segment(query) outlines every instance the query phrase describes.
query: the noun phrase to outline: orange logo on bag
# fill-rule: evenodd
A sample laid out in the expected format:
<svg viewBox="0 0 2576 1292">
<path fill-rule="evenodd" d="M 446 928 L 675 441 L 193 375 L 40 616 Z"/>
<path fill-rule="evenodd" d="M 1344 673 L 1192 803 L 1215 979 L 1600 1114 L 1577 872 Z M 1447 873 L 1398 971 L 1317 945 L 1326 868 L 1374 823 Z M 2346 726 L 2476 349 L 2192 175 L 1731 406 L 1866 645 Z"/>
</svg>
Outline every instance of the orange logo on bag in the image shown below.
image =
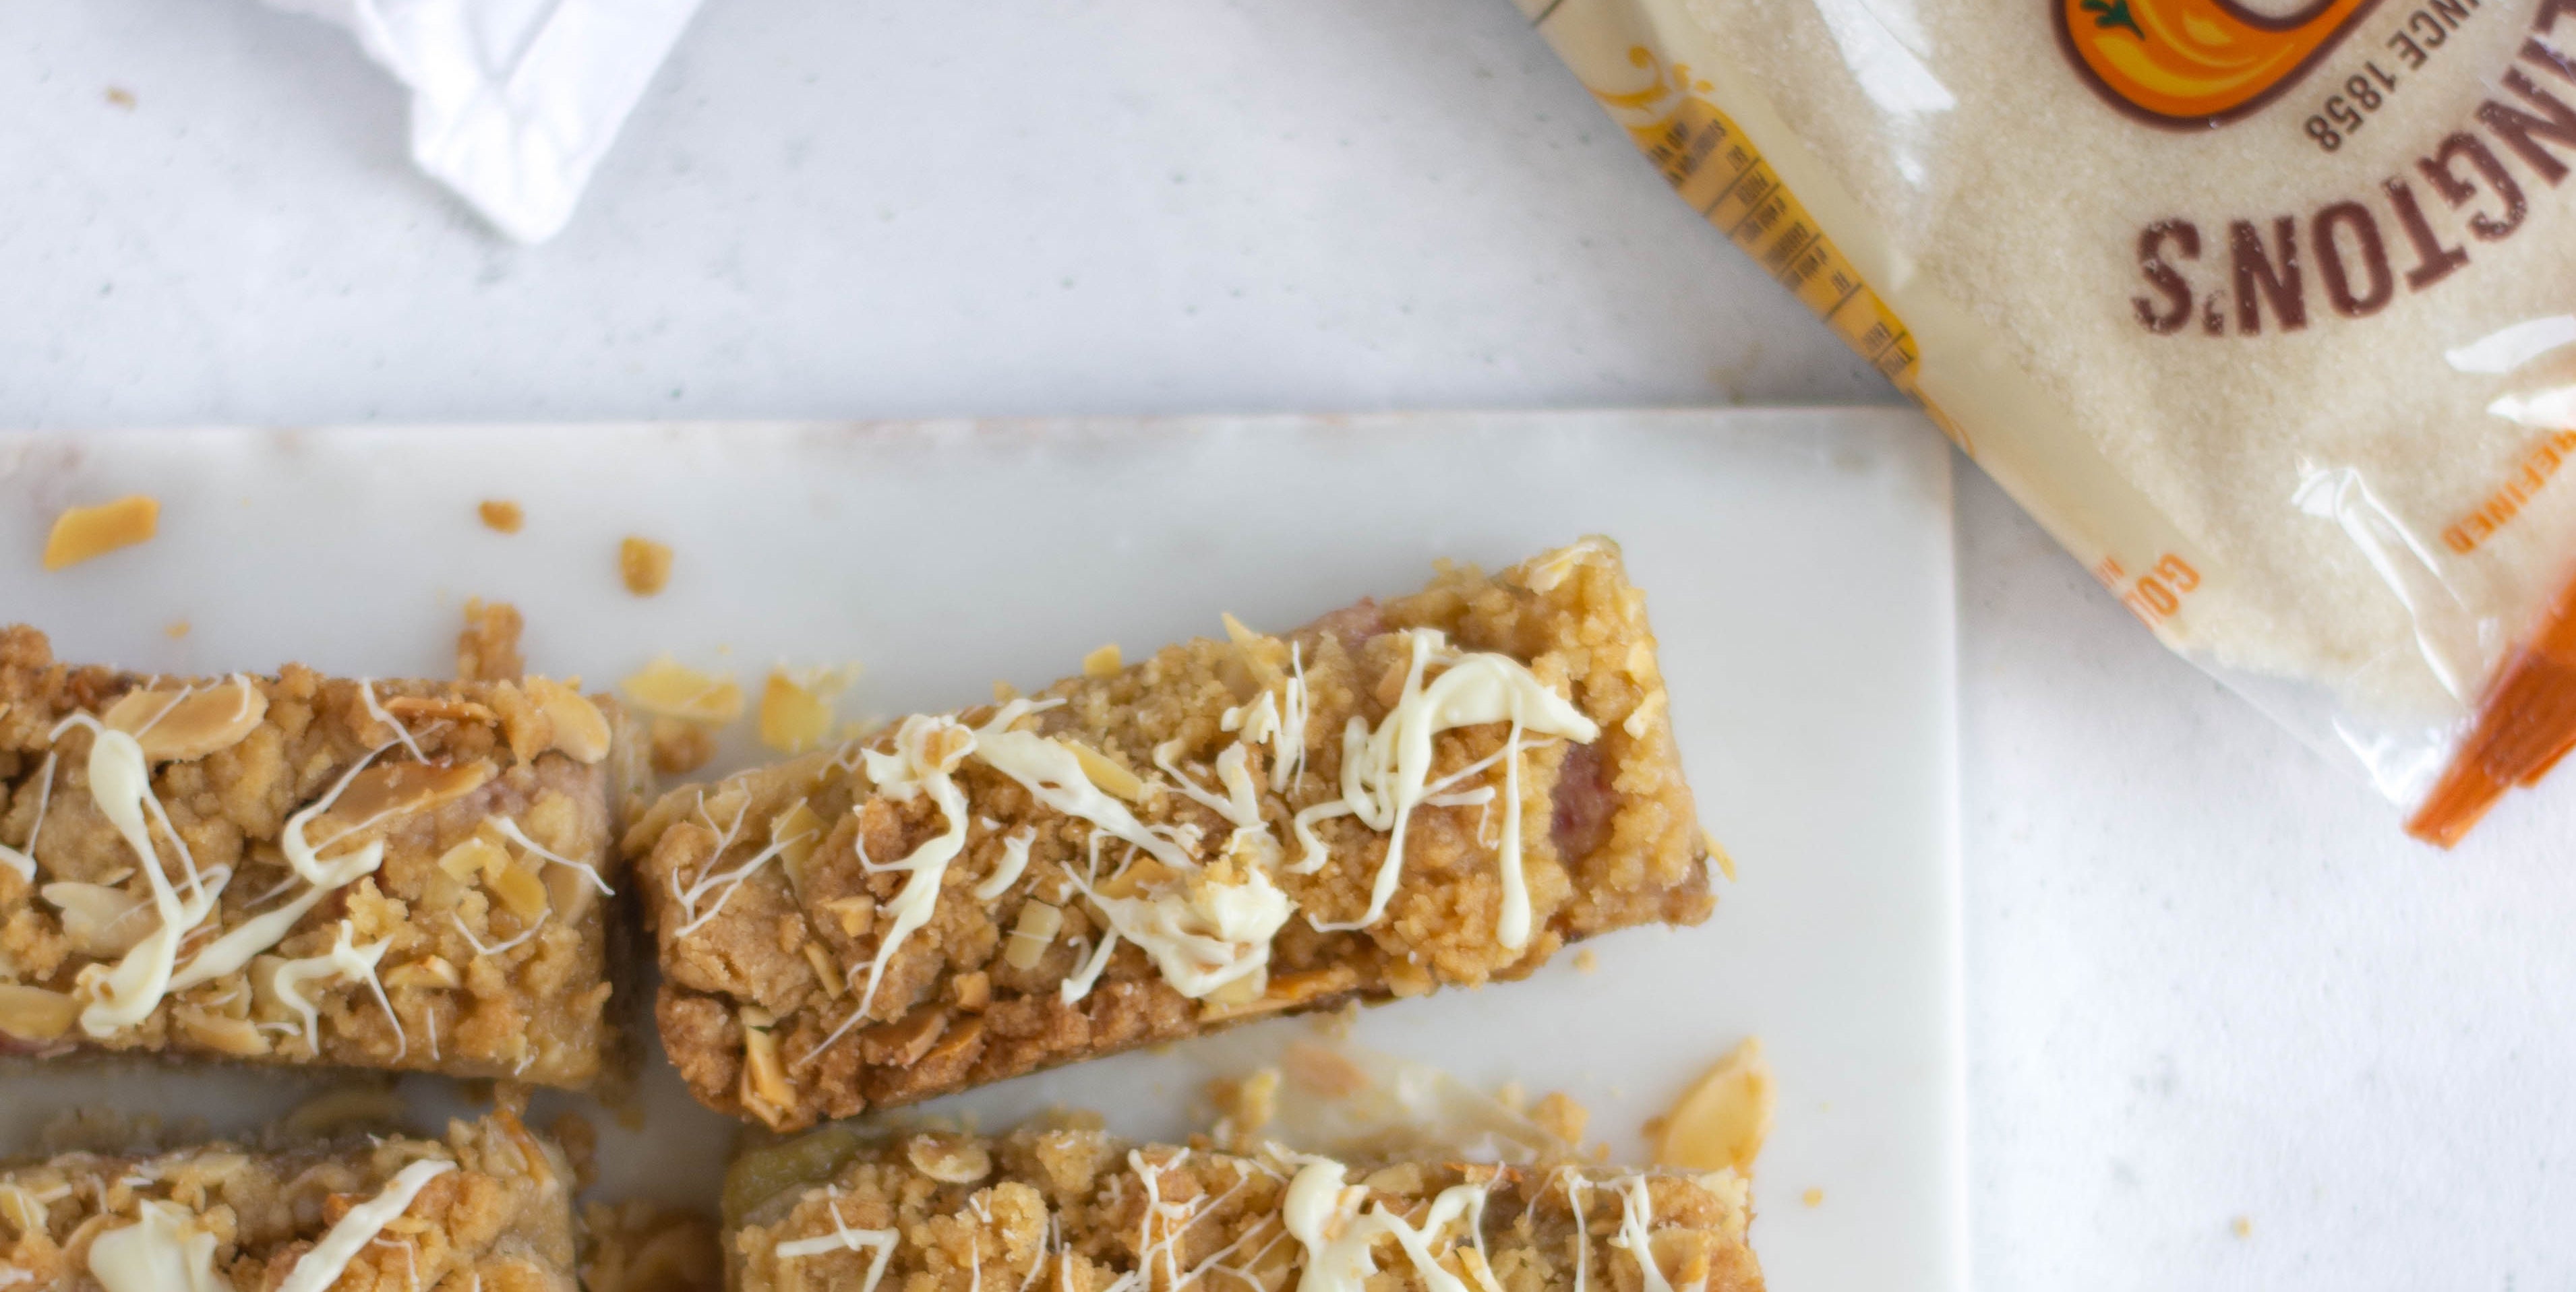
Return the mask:
<svg viewBox="0 0 2576 1292">
<path fill-rule="evenodd" d="M 2174 128 L 2215 126 L 2252 112 L 2292 86 L 2355 27 L 2380 0 L 2319 0 L 2301 13 L 2272 18 L 2249 10 L 2236 0 L 2054 0 L 2059 34 L 2070 56 L 2112 105 L 2155 125 Z"/>
</svg>

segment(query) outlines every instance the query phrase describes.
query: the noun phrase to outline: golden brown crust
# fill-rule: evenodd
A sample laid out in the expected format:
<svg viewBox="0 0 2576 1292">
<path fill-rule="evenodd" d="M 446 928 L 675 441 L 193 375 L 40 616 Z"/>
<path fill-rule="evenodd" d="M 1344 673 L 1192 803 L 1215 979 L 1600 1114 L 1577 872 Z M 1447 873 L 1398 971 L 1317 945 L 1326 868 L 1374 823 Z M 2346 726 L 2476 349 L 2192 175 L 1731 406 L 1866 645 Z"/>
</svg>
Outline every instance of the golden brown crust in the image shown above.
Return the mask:
<svg viewBox="0 0 2576 1292">
<path fill-rule="evenodd" d="M 103 1236 L 136 1225 L 148 1204 L 175 1209 L 181 1230 L 215 1237 L 211 1269 L 235 1288 L 275 1288 L 350 1209 L 379 1196 L 405 1167 L 429 1160 L 456 1164 L 422 1184 L 406 1208 L 352 1258 L 334 1287 L 563 1292 L 575 1289 L 571 1174 L 560 1150 L 502 1111 L 480 1121 L 452 1123 L 445 1140 L 359 1137 L 274 1152 L 220 1144 L 144 1157 L 74 1153 L 0 1169 L 0 1271 L 18 1271 L 33 1288 L 88 1287 L 92 1244 Z"/>
<path fill-rule="evenodd" d="M 606 923 L 597 884 L 619 881 L 613 837 L 635 774 L 615 704 L 542 679 L 464 683 L 331 679 L 291 665 L 274 678 L 156 679 L 55 663 L 41 633 L 0 628 L 0 843 L 23 850 L 33 834 L 32 876 L 0 865 L 0 1029 L 0 1051 L 52 1055 L 78 1049 L 434 1071 L 580 1088 L 599 1076 L 609 1046 Z M 101 1029 L 29 1016 L 50 1002 L 82 1002 L 86 986 L 132 953 L 126 942 L 158 925 L 149 875 L 91 793 L 89 766 L 99 721 L 143 728 L 152 796 L 187 855 L 156 824 L 151 832 L 163 876 L 185 893 L 191 865 L 207 887 L 223 882 L 211 916 L 188 931 L 171 962 L 183 969 L 210 945 L 311 892 L 320 895 L 282 937 L 233 970 L 165 994 L 140 1021 Z M 381 841 L 381 865 L 343 885 L 308 884 L 281 849 L 294 818 L 328 798 L 348 782 L 302 836 L 328 865 Z M 277 970 L 291 960 L 328 955 L 344 937 L 353 949 L 381 946 L 373 982 L 348 971 L 290 975 L 316 1013 L 309 1041 L 299 1011 L 276 990 Z M 150 719 L 183 692 L 215 718 L 198 741 Z M 579 867 L 540 859 L 529 842 Z M 101 929 L 95 912 L 124 921 Z"/>
<path fill-rule="evenodd" d="M 1307 1260 L 1303 1244 L 1286 1230 L 1281 1207 L 1295 1174 L 1315 1161 L 1268 1147 L 1242 1155 L 1208 1145 L 1130 1147 L 1096 1130 L 1029 1130 L 989 1141 L 934 1134 L 873 1141 L 837 1126 L 741 1160 L 728 1180 L 727 1261 L 737 1292 L 957 1292 L 1025 1286 L 1103 1292 L 1115 1285 L 1147 1292 L 1189 1285 L 1213 1292 L 1281 1292 L 1296 1284 Z M 1516 1292 L 1642 1292 L 1646 1282 L 1636 1254 L 1620 1236 L 1632 1206 L 1667 1286 L 1715 1292 L 1760 1292 L 1763 1277 L 1746 1238 L 1751 1210 L 1741 1178 L 1731 1172 L 1630 1174 L 1570 1167 L 1507 1167 L 1444 1161 L 1399 1161 L 1349 1168 L 1343 1179 L 1365 1191 L 1346 1200 L 1350 1215 L 1378 1207 L 1423 1228 L 1441 1192 L 1463 1184 L 1482 1199 L 1478 1221 L 1458 1219 L 1425 1236 L 1437 1269 L 1469 1287 Z M 1430 1285 L 1392 1236 L 1374 1242 L 1369 1292 L 1412 1292 Z M 867 1230 L 897 1235 L 881 1279 L 871 1281 Z"/>
<path fill-rule="evenodd" d="M 1642 597 L 1627 581 L 1614 545 L 1598 538 L 1493 575 L 1446 566 L 1424 592 L 1380 605 L 1363 603 L 1286 636 L 1190 641 L 1106 676 L 1069 678 L 1044 690 L 1030 726 L 1134 773 L 1145 788 L 1130 807 L 1145 825 L 1225 841 L 1230 822 L 1167 784 L 1157 750 L 1203 788 L 1220 751 L 1245 749 L 1264 823 L 1294 850 L 1293 815 L 1339 795 L 1345 721 L 1380 722 L 1398 698 L 1415 645 L 1404 629 L 1439 629 L 1458 649 L 1507 655 L 1600 726 L 1595 741 L 1524 740 L 1521 822 L 1533 934 L 1517 948 L 1497 936 L 1506 891 L 1497 847 L 1500 804 L 1424 805 L 1412 815 L 1400 883 L 1382 918 L 1358 930 L 1318 931 L 1365 915 L 1388 837 L 1347 815 L 1313 825 L 1332 861 L 1310 876 L 1282 866 L 1276 879 L 1298 912 L 1271 940 L 1266 974 L 1251 999 L 1184 996 L 1131 941 L 1122 944 L 1088 992 L 1064 999 L 1104 929 L 1100 909 L 1071 883 L 1091 866 L 1091 824 L 1042 805 L 1021 783 L 970 757 L 953 772 L 974 820 L 926 921 L 874 970 L 905 875 L 861 864 L 905 858 L 949 827 L 933 796 L 873 793 L 857 749 L 825 750 L 754 773 L 664 796 L 627 834 L 665 979 L 656 1009 L 666 1047 L 701 1101 L 791 1129 L 1262 1016 L 1526 976 L 1568 942 L 1639 923 L 1697 923 L 1711 908 L 1702 844 L 1669 726 Z M 1275 792 L 1269 751 L 1222 727 L 1225 712 L 1279 687 L 1300 668 L 1309 702 L 1303 773 Z M 1502 754 L 1508 731 L 1500 721 L 1437 736 L 1435 776 Z M 970 894 L 1028 834 L 1026 871 L 991 900 Z M 793 818 L 816 832 L 810 855 L 760 856 Z M 875 995 L 864 1018 L 853 1017 L 874 974 Z M 990 705 L 961 715 L 969 727 L 992 718 Z"/>
</svg>

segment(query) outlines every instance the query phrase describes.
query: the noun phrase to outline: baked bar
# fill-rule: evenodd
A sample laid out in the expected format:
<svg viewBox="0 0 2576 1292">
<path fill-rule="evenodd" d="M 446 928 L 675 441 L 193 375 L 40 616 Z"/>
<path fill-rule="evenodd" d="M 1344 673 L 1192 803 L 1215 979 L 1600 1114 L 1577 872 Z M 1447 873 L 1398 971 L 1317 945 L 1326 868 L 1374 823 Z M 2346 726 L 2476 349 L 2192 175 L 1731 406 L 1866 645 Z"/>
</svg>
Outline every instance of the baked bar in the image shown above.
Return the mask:
<svg viewBox="0 0 2576 1292">
<path fill-rule="evenodd" d="M 1206 1145 L 1130 1147 L 1088 1128 L 1024 1131 L 994 1141 L 931 1133 L 876 1141 L 844 1127 L 832 1127 L 738 1160 L 727 1183 L 727 1269 L 733 1292 L 956 1292 L 1043 1287 L 1054 1292 L 1136 1292 L 1192 1286 L 1212 1292 L 1398 1292 L 1546 1292 L 1759 1292 L 1764 1281 L 1748 1243 L 1749 1189 L 1735 1171 L 1627 1173 L 1570 1166 L 1507 1166 L 1429 1159 L 1359 1167 L 1266 1145 L 1244 1154 Z"/>
<path fill-rule="evenodd" d="M 271 1152 L 222 1143 L 144 1157 L 73 1153 L 0 1169 L 0 1287 L 128 1292 L 221 1292 L 226 1289 L 314 1292 L 335 1288 L 470 1292 L 474 1289 L 574 1292 L 572 1174 L 561 1151 L 504 1111 L 477 1122 L 452 1122 L 445 1140 L 361 1136 Z"/>
<path fill-rule="evenodd" d="M 1382 604 L 1363 602 L 1285 635 L 1258 634 L 1227 617 L 1226 640 L 1191 640 L 1124 669 L 1105 661 L 1033 696 L 895 723 L 859 743 L 663 797 L 626 836 L 664 969 L 656 1013 L 665 1045 L 699 1100 L 786 1130 L 1271 1014 L 1526 976 L 1567 942 L 1643 922 L 1697 923 L 1711 910 L 1705 845 L 1681 774 L 1645 608 L 1612 543 L 1596 537 L 1492 575 L 1445 566 L 1424 592 Z"/>
<path fill-rule="evenodd" d="M 613 842 L 633 773 L 616 706 L 544 678 L 462 683 L 329 679 L 294 665 L 274 676 L 173 680 L 56 663 L 41 633 L 0 628 L 0 1052 L 53 1056 L 78 1049 L 435 1072 L 582 1088 L 599 1075 L 610 1046 L 605 905 L 619 870 Z"/>
</svg>

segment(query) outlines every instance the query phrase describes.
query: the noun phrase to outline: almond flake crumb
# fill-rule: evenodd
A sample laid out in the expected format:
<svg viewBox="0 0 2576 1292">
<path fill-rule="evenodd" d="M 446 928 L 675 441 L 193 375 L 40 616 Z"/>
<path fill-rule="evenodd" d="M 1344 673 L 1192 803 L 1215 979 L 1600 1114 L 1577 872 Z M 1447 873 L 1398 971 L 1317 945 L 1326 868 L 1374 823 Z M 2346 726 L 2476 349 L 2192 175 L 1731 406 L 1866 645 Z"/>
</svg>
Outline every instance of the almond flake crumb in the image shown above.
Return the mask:
<svg viewBox="0 0 2576 1292">
<path fill-rule="evenodd" d="M 178 619 L 165 626 L 165 636 L 172 640 L 180 640 L 188 636 L 192 628 L 190 621 L 186 619 Z"/>
<path fill-rule="evenodd" d="M 94 506 L 69 508 L 59 514 L 53 524 L 43 556 L 44 569 L 54 571 L 151 539 L 157 534 L 158 500 L 148 495 L 134 495 Z"/>
<path fill-rule="evenodd" d="M 1773 1081 L 1758 1038 L 1748 1038 L 1689 1087 L 1672 1106 L 1653 1138 L 1656 1164 L 1702 1171 L 1729 1167 L 1748 1176 L 1772 1124 L 1775 1097 Z"/>
<path fill-rule="evenodd" d="M 831 701 L 858 672 L 856 665 L 838 669 L 823 669 L 792 672 L 784 668 L 772 668 L 765 682 L 758 712 L 759 738 L 767 747 L 782 753 L 797 754 L 822 744 L 832 729 L 834 715 Z"/>
<path fill-rule="evenodd" d="M 1554 1136 L 1570 1144 L 1579 1142 L 1589 1120 L 1589 1110 L 1561 1091 L 1550 1093 L 1540 1099 L 1531 1111 L 1531 1119 Z"/>
<path fill-rule="evenodd" d="M 1703 828 L 1702 841 L 1711 863 L 1724 878 L 1731 883 L 1737 880 L 1737 869 L 1730 853 L 1722 846 Z"/>
<path fill-rule="evenodd" d="M 1819 1187 L 1810 1187 L 1803 1192 L 1800 1199 L 1804 1205 L 1811 1208 L 1820 1206 L 1825 1199 L 1825 1191 Z M 2244 1223 L 2241 1217 L 2238 1223 L 2241 1227 Z M 2240 1236 L 2244 1232 L 2240 1229 Z"/>
<path fill-rule="evenodd" d="M 2233 1219 L 2230 1226 L 2232 1234 L 2239 1239 L 2249 1238 L 2253 1227 L 2250 1217 L 2241 1215 Z"/>
<path fill-rule="evenodd" d="M 516 534 L 523 528 L 524 514 L 522 507 L 514 501 L 494 499 L 480 502 L 477 509 L 481 522 L 488 528 L 501 534 Z"/>
<path fill-rule="evenodd" d="M 681 776 L 696 771 L 712 760 L 716 752 L 716 743 L 710 731 L 703 726 L 673 718 L 656 716 L 649 723 L 648 733 L 651 765 L 656 773 L 667 776 Z"/>
<path fill-rule="evenodd" d="M 662 591 L 668 583 L 673 559 L 672 549 L 664 544 L 636 536 L 628 536 L 621 541 L 619 556 L 620 572 L 625 586 L 633 595 L 652 596 Z"/>
<path fill-rule="evenodd" d="M 1117 643 L 1108 643 L 1086 654 L 1081 661 L 1081 670 L 1084 676 L 1095 679 L 1107 678 L 1121 671 L 1123 664 L 1122 650 Z"/>
<path fill-rule="evenodd" d="M 1573 960 L 1574 967 L 1579 973 L 1590 974 L 1598 969 L 1598 957 L 1590 947 L 1578 950 Z"/>
<path fill-rule="evenodd" d="M 105 88 L 104 95 L 106 102 L 112 106 L 131 111 L 138 106 L 137 96 L 131 91 L 123 87 L 111 85 Z"/>
<path fill-rule="evenodd" d="M 486 602 L 476 597 L 467 601 L 464 611 L 465 626 L 459 633 L 456 644 L 457 674 L 460 681 L 504 681 L 517 679 L 526 672 L 519 644 L 525 620 L 510 602 Z"/>
<path fill-rule="evenodd" d="M 666 653 L 619 684 L 634 707 L 650 714 L 718 725 L 731 723 L 742 715 L 745 703 L 742 688 L 733 680 L 704 673 L 684 666 Z"/>
</svg>

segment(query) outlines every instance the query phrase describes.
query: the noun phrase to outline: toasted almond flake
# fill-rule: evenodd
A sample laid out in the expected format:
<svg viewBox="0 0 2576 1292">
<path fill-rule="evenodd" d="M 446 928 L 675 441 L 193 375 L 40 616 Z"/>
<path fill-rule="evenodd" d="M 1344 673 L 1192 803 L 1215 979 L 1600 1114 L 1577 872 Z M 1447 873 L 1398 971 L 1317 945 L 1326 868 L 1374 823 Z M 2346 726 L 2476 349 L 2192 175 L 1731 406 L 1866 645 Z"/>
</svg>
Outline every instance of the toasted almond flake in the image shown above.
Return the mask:
<svg viewBox="0 0 2576 1292">
<path fill-rule="evenodd" d="M 461 985 L 461 975 L 456 966 L 443 957 L 432 955 L 395 966 L 382 974 L 381 981 L 388 990 L 407 988 L 422 989 L 452 989 Z"/>
<path fill-rule="evenodd" d="M 504 908 L 524 921 L 533 921 L 551 908 L 547 886 L 537 875 L 504 859 L 502 864 L 486 869 L 485 886 L 500 900 Z"/>
<path fill-rule="evenodd" d="M 459 681 L 507 681 L 521 677 L 527 670 L 519 647 L 525 619 L 512 603 L 469 598 L 464 607 L 464 625 L 456 639 L 456 672 Z"/>
<path fill-rule="evenodd" d="M 188 636 L 192 629 L 190 621 L 186 619 L 177 619 L 165 626 L 164 630 L 165 636 L 172 640 L 181 640 Z"/>
<path fill-rule="evenodd" d="M 992 998 L 989 973 L 979 970 L 950 978 L 950 995 L 960 1008 L 970 1012 L 979 1012 L 989 1007 Z"/>
<path fill-rule="evenodd" d="M 0 984 L 0 1031 L 26 1041 L 50 1041 L 61 1037 L 69 1031 L 82 1009 L 82 1003 L 73 996 L 36 987 L 12 984 Z"/>
<path fill-rule="evenodd" d="M 876 902 L 865 894 L 834 899 L 823 903 L 822 910 L 834 916 L 845 936 L 854 938 L 866 935 L 873 927 Z"/>
<path fill-rule="evenodd" d="M 672 549 L 664 544 L 637 536 L 629 536 L 620 541 L 619 566 L 622 581 L 629 592 L 638 596 L 652 596 L 662 591 L 668 583 L 673 561 Z"/>
<path fill-rule="evenodd" d="M 508 854 L 496 844 L 478 834 L 470 837 L 446 851 L 437 861 L 438 868 L 460 882 L 469 880 L 474 874 L 509 864 Z"/>
<path fill-rule="evenodd" d="M 181 690 L 150 689 L 127 692 L 108 707 L 100 717 L 105 726 L 135 736 L 147 760 L 155 762 L 199 759 L 236 745 L 256 729 L 268 711 L 266 692 L 245 676 L 236 675 L 226 683 L 212 687 Z"/>
<path fill-rule="evenodd" d="M 1573 960 L 1573 966 L 1579 973 L 1588 974 L 1596 972 L 1599 966 L 1597 954 L 1589 947 L 1578 950 Z"/>
<path fill-rule="evenodd" d="M 1117 643 L 1108 643 L 1086 654 L 1081 661 L 1081 672 L 1088 678 L 1101 679 L 1113 676 L 1122 670 L 1123 664 L 1122 650 Z"/>
<path fill-rule="evenodd" d="M 795 1099 L 779 1054 L 776 1040 L 770 1030 L 776 1020 L 767 1011 L 748 1005 L 739 1013 L 745 1036 L 745 1061 L 739 1097 L 746 1108 L 774 1129 L 782 1125 Z"/>
<path fill-rule="evenodd" d="M 744 708 L 743 689 L 731 679 L 712 676 L 684 666 L 666 654 L 620 683 L 629 702 L 644 712 L 688 721 L 724 725 L 740 718 Z"/>
<path fill-rule="evenodd" d="M 803 899 L 806 887 L 806 866 L 825 834 L 825 825 L 804 799 L 800 799 L 786 812 L 779 815 L 771 821 L 769 840 L 779 851 L 778 859 L 799 899 Z"/>
<path fill-rule="evenodd" d="M 488 528 L 501 534 L 517 534 L 522 529 L 524 522 L 524 512 L 520 504 L 510 500 L 493 499 L 481 501 L 476 509 L 481 522 Z"/>
<path fill-rule="evenodd" d="M 1668 693 L 1660 687 L 1645 695 L 1621 724 L 1623 730 L 1633 739 L 1642 739 L 1661 716 L 1668 701 Z"/>
<path fill-rule="evenodd" d="M 1071 751 L 1088 779 L 1100 790 L 1130 803 L 1140 802 L 1144 795 L 1144 784 L 1132 771 L 1111 757 L 1077 741 L 1061 738 L 1059 742 Z"/>
<path fill-rule="evenodd" d="M 476 702 L 444 697 L 394 696 L 383 701 L 382 706 L 387 713 L 398 719 L 424 723 L 442 720 L 463 724 L 494 726 L 499 724 L 498 715 L 489 707 Z"/>
<path fill-rule="evenodd" d="M 408 762 L 380 763 L 363 770 L 350 780 L 322 819 L 343 823 L 340 829 L 353 830 L 397 816 L 409 815 L 474 792 L 490 780 L 495 770 L 489 762 L 477 761 L 456 766 Z M 333 832 L 325 831 L 322 837 L 328 840 Z"/>
<path fill-rule="evenodd" d="M 1039 901 L 1031 901 L 1023 905 L 1004 951 L 1004 961 L 1013 968 L 1025 971 L 1036 966 L 1063 926 L 1064 914 L 1060 907 Z"/>
<path fill-rule="evenodd" d="M 956 1135 L 934 1132 L 913 1136 L 906 1144 L 906 1157 L 914 1168 L 931 1179 L 950 1184 L 968 1184 L 983 1179 L 992 1172 L 992 1161 L 988 1150 L 979 1143 Z"/>
<path fill-rule="evenodd" d="M 63 937 L 77 953 L 105 960 L 124 955 L 159 927 L 158 919 L 142 917 L 151 900 L 108 885 L 79 882 L 52 882 L 39 889 L 40 896 L 60 912 Z"/>
<path fill-rule="evenodd" d="M 42 558 L 46 571 L 55 571 L 153 538 L 157 531 L 158 501 L 149 495 L 134 495 L 94 506 L 69 508 L 58 515 L 51 529 Z"/>
<path fill-rule="evenodd" d="M 1579 1143 L 1590 1118 L 1589 1110 L 1564 1092 L 1556 1091 L 1543 1096 L 1532 1109 L 1530 1118 L 1543 1129 L 1568 1144 Z"/>
<path fill-rule="evenodd" d="M 845 993 L 845 983 L 843 977 L 832 964 L 828 953 L 820 943 L 809 941 L 802 944 L 802 953 L 815 973 L 826 994 L 830 999 L 837 1000 Z"/>
<path fill-rule="evenodd" d="M 1730 1168 L 1748 1176 L 1771 1126 L 1775 1098 L 1772 1079 L 1758 1038 L 1748 1038 L 1689 1087 L 1671 1107 L 1655 1140 L 1654 1161 L 1660 1165 L 1697 1170 Z"/>
<path fill-rule="evenodd" d="M 593 702 L 568 685 L 548 678 L 528 677 L 524 684 L 526 693 L 552 725 L 550 747 L 586 765 L 599 763 L 610 752 L 611 728 L 605 716 Z"/>
<path fill-rule="evenodd" d="M 1737 880 L 1736 865 L 1730 853 L 1703 827 L 1701 833 L 1703 846 L 1711 863 L 1730 883 Z"/>
<path fill-rule="evenodd" d="M 772 669 L 764 684 L 758 714 L 759 739 L 768 747 L 781 753 L 796 754 L 819 745 L 830 730 L 833 716 L 831 704 L 823 694 L 780 669 Z"/>
<path fill-rule="evenodd" d="M 1260 641 L 1263 636 L 1252 630 L 1229 612 L 1221 612 L 1222 621 L 1229 640 L 1237 645 Z"/>
<path fill-rule="evenodd" d="M 1810 1187 L 1803 1192 L 1800 1199 L 1804 1205 L 1811 1208 L 1820 1206 L 1825 1198 L 1825 1191 L 1819 1187 Z M 2241 1237 L 2250 1231 L 2250 1223 L 2240 1216 L 2237 1222 L 2237 1234 Z"/>
<path fill-rule="evenodd" d="M 179 1004 L 172 1009 L 171 1018 L 178 1030 L 190 1040 L 213 1051 L 235 1057 L 254 1057 L 268 1054 L 273 1046 L 269 1037 L 249 1020 L 213 1013 L 193 1004 Z"/>
</svg>

